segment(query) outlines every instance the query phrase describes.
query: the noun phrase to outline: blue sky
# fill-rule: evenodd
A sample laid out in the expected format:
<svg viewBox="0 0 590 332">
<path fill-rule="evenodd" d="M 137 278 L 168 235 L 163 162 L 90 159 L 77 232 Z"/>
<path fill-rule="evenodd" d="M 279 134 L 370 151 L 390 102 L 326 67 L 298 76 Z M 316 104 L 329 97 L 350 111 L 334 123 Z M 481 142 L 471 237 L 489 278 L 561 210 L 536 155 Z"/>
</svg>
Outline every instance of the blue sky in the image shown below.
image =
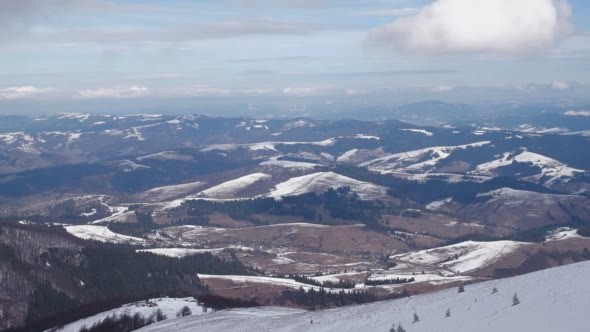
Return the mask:
<svg viewBox="0 0 590 332">
<path fill-rule="evenodd" d="M 104 105 L 119 105 L 120 109 L 148 106 L 165 109 L 181 103 L 188 106 L 218 101 L 294 103 L 346 101 L 352 103 L 398 104 L 429 99 L 469 102 L 499 102 L 515 100 L 562 100 L 587 102 L 590 80 L 590 2 L 583 0 L 358 0 L 197 0 L 7 0 L 0 3 L 0 113 L 13 113 L 21 111 L 101 111 Z"/>
</svg>

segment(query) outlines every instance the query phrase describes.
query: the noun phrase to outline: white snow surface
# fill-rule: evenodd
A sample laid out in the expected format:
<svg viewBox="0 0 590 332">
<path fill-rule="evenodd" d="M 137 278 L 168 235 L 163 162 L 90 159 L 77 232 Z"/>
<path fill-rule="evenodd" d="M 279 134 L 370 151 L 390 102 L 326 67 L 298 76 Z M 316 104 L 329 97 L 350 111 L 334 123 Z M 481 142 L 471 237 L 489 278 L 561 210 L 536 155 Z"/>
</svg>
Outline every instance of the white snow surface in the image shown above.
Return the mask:
<svg viewBox="0 0 590 332">
<path fill-rule="evenodd" d="M 81 328 L 85 326 L 89 328 L 93 325 L 102 321 L 109 316 L 127 314 L 133 316 L 136 312 L 146 318 L 156 313 L 159 308 L 168 319 L 176 318 L 176 313 L 185 306 L 189 307 L 193 315 L 199 315 L 203 314 L 203 307 L 199 305 L 193 297 L 186 298 L 159 298 L 149 299 L 147 303 L 143 301 L 127 304 L 115 309 L 103 312 L 96 315 L 79 320 L 57 329 L 56 332 L 78 332 Z"/>
<path fill-rule="evenodd" d="M 358 153 L 359 150 L 357 149 L 353 149 L 348 151 L 347 151 L 340 156 L 335 160 L 338 162 L 342 162 L 346 163 L 347 162 L 351 162 L 354 155 Z"/>
<path fill-rule="evenodd" d="M 568 166 L 560 161 L 535 153 L 527 151 L 523 151 L 523 152 L 515 156 L 510 153 L 505 153 L 500 158 L 477 166 L 473 173 L 487 175 L 493 175 L 495 169 L 511 165 L 513 162 L 522 163 L 529 163 L 540 168 L 541 170 L 539 174 L 531 178 L 533 180 L 538 181 L 544 178 L 546 179 L 545 184 L 549 185 L 559 181 L 563 181 L 566 182 L 577 173 L 584 173 L 584 170 L 576 169 Z"/>
<path fill-rule="evenodd" d="M 433 136 L 433 133 L 429 131 L 421 129 L 400 129 L 401 131 L 405 131 L 417 133 L 422 134 L 429 137 Z"/>
<path fill-rule="evenodd" d="M 336 189 L 342 187 L 350 187 L 351 191 L 357 193 L 361 199 L 367 200 L 387 197 L 387 188 L 366 182 L 359 181 L 333 172 L 319 172 L 298 177 L 292 178 L 284 182 L 277 184 L 275 189 L 271 191 L 270 196 L 279 199 L 285 196 L 294 196 L 312 192 L 321 193 L 326 191 L 331 188 Z"/>
<path fill-rule="evenodd" d="M 584 238 L 578 234 L 576 229 L 571 228 L 567 227 L 562 227 L 548 233 L 546 237 L 546 241 L 557 241 L 569 239 L 574 238 Z"/>
<path fill-rule="evenodd" d="M 270 179 L 272 176 L 267 174 L 261 173 L 253 173 L 236 179 L 225 182 L 215 186 L 203 191 L 192 197 L 187 198 L 189 199 L 194 198 L 218 198 L 222 199 L 227 198 L 233 198 L 237 193 L 251 185 L 261 181 Z"/>
<path fill-rule="evenodd" d="M 144 239 L 128 236 L 112 232 L 106 226 L 96 225 L 76 225 L 72 226 L 68 226 L 64 227 L 68 233 L 79 238 L 87 240 L 93 240 L 102 242 L 117 243 L 142 243 L 146 241 Z"/>
<path fill-rule="evenodd" d="M 319 291 L 322 287 L 315 286 L 295 281 L 295 280 L 287 278 L 253 276 L 231 275 L 214 275 L 198 274 L 198 277 L 202 280 L 213 279 L 217 279 L 230 280 L 235 283 L 242 284 L 262 284 L 271 285 L 290 288 L 295 289 L 303 288 L 304 290 L 308 290 L 312 289 Z M 331 288 L 323 288 L 327 292 L 338 293 L 343 290 L 343 289 Z M 351 289 L 344 289 L 344 292 L 351 292 Z"/>
<path fill-rule="evenodd" d="M 590 317 L 587 313 L 590 288 L 587 278 L 590 273 L 590 262 L 582 262 L 511 278 L 490 281 L 465 286 L 465 292 L 459 293 L 453 288 L 433 293 L 364 305 L 352 306 L 320 311 L 308 312 L 293 309 L 268 307 L 219 311 L 208 315 L 170 320 L 143 328 L 141 332 L 158 331 L 233 331 L 237 332 L 256 331 L 313 331 L 324 332 L 388 331 L 391 326 L 401 324 L 409 332 L 495 332 L 499 331 L 512 332 L 534 331 L 539 332 L 565 331 L 572 332 L 586 332 L 590 323 Z M 516 292 L 521 303 L 513 307 L 513 296 Z M 419 316 L 420 321 L 412 324 L 414 312 Z M 450 310 L 451 317 L 445 317 L 446 310 Z M 499 291 L 492 295 L 494 286 Z"/>
<path fill-rule="evenodd" d="M 153 188 L 136 195 L 138 197 L 142 199 L 146 199 L 152 201 L 165 201 L 191 193 L 193 193 L 199 188 L 206 184 L 203 182 L 192 182 L 190 183 L 180 184 L 176 185 L 166 186 Z"/>
<path fill-rule="evenodd" d="M 487 198 L 491 202 L 501 202 L 505 207 L 509 207 L 513 208 L 528 204 L 541 204 L 544 206 L 549 206 L 555 204 L 556 201 L 564 201 L 565 199 L 582 198 L 582 196 L 570 195 L 561 195 L 542 193 L 522 190 L 518 190 L 510 188 L 500 188 L 502 189 L 493 190 L 489 192 L 477 194 L 477 197 Z"/>
<path fill-rule="evenodd" d="M 193 255 L 208 253 L 212 253 L 219 252 L 224 250 L 224 248 L 206 249 L 201 249 L 179 248 L 155 248 L 153 249 L 141 249 L 136 252 L 146 252 L 151 253 L 157 255 L 171 257 L 176 258 L 180 258 Z"/>
<path fill-rule="evenodd" d="M 355 138 L 360 139 L 379 140 L 380 140 L 380 137 L 374 136 L 363 134 L 357 134 L 356 133 Z"/>
<path fill-rule="evenodd" d="M 371 170 L 385 174 L 402 171 L 415 172 L 422 171 L 427 171 L 436 166 L 438 162 L 450 156 L 453 151 L 465 149 L 469 147 L 479 147 L 490 144 L 490 141 L 483 141 L 470 144 L 455 146 L 448 146 L 432 147 L 411 151 L 398 153 L 382 157 L 362 163 L 358 166 L 367 167 Z"/>
<path fill-rule="evenodd" d="M 282 160 L 278 159 L 280 157 L 273 157 L 268 160 L 260 163 L 259 165 L 264 166 L 276 166 L 286 168 L 293 168 L 306 169 L 313 168 L 320 165 L 318 164 L 306 162 L 302 162 L 286 160 Z"/>
<path fill-rule="evenodd" d="M 331 146 L 335 144 L 336 140 L 335 138 L 332 138 L 321 141 L 311 142 L 265 142 L 242 144 L 221 144 L 209 145 L 200 150 L 203 152 L 208 152 L 216 150 L 225 151 L 231 151 L 235 150 L 239 148 L 246 148 L 251 151 L 268 150 L 276 151 L 275 146 L 278 145 L 306 145 L 327 146 Z"/>
<path fill-rule="evenodd" d="M 497 261 L 503 256 L 517 250 L 523 243 L 511 241 L 498 241 L 482 242 L 468 241 L 457 244 L 425 250 L 391 256 L 395 261 L 408 264 L 430 267 L 436 267 L 463 274 L 489 265 Z M 454 258 L 456 254 L 457 258 Z"/>
</svg>

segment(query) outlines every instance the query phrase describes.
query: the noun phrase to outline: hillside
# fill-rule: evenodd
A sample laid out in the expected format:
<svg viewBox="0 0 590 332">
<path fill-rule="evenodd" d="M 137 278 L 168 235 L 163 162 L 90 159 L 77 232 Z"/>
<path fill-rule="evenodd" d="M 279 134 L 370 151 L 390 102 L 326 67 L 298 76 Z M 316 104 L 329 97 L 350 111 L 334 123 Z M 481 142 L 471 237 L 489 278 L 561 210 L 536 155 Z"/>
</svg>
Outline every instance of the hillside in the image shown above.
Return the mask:
<svg viewBox="0 0 590 332">
<path fill-rule="evenodd" d="M 587 277 L 590 273 L 590 261 L 546 270 L 516 277 L 480 283 L 466 286 L 464 293 L 458 293 L 456 288 L 425 295 L 415 296 L 409 298 L 315 312 L 308 312 L 290 309 L 268 308 L 240 309 L 217 312 L 209 315 L 184 318 L 167 321 L 146 327 L 140 330 L 144 332 L 155 331 L 272 331 L 388 331 L 393 324 L 400 324 L 409 332 L 420 332 L 477 331 L 484 332 L 507 331 L 536 331 L 540 332 L 561 331 L 581 332 L 589 330 L 590 320 L 587 314 L 587 300 L 590 296 L 590 285 L 587 281 Z M 521 304 L 513 305 L 513 297 L 516 292 Z M 413 323 L 414 312 L 419 316 L 419 322 Z M 451 317 L 445 317 L 448 309 Z M 492 293 L 495 287 L 498 293 Z"/>
</svg>

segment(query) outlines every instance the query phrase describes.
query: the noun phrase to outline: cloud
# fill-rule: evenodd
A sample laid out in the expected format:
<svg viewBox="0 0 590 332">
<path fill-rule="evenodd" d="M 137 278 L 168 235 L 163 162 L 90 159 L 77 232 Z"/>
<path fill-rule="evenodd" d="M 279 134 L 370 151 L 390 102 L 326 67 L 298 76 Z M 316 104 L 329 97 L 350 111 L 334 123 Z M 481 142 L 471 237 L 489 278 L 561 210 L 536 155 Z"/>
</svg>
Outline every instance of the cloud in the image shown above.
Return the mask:
<svg viewBox="0 0 590 332">
<path fill-rule="evenodd" d="M 564 115 L 569 116 L 579 116 L 590 117 L 590 111 L 577 111 L 572 110 L 565 112 Z"/>
<path fill-rule="evenodd" d="M 44 94 L 54 89 L 50 88 L 38 88 L 34 86 L 19 86 L 17 87 L 11 87 L 0 89 L 0 100 L 15 99 L 19 99 L 32 97 Z"/>
<path fill-rule="evenodd" d="M 556 80 L 551 83 L 551 88 L 558 91 L 562 91 L 569 90 L 571 87 L 569 83 L 565 81 L 560 81 Z"/>
<path fill-rule="evenodd" d="M 131 86 L 127 87 L 102 88 L 82 90 L 78 93 L 77 97 L 85 99 L 92 99 L 109 98 L 120 99 L 142 97 L 148 96 L 152 93 L 147 87 L 141 86 Z"/>
<path fill-rule="evenodd" d="M 214 87 L 207 85 L 196 85 L 186 88 L 180 88 L 175 90 L 171 94 L 176 96 L 203 97 L 219 97 L 242 96 L 258 96 L 267 95 L 271 94 L 276 93 L 277 89 L 267 88 L 234 88 Z"/>
<path fill-rule="evenodd" d="M 356 89 L 350 88 L 345 91 L 345 94 L 348 96 L 356 96 L 365 95 L 369 93 L 370 92 L 364 89 Z"/>
<path fill-rule="evenodd" d="M 119 3 L 107 0 L 5 0 L 0 2 L 0 38 L 7 39 L 17 39 L 23 35 L 32 34 L 33 26 L 46 23 L 51 21 L 60 22 L 65 18 L 83 16 L 88 16 L 92 17 L 99 13 L 115 13 L 128 12 L 133 13 L 150 11 L 151 12 L 161 12 L 163 8 L 151 5 L 126 3 Z"/>
<path fill-rule="evenodd" d="M 333 88 L 329 86 L 309 86 L 305 87 L 288 87 L 282 90 L 285 95 L 297 97 L 305 97 L 325 95 L 330 94 L 334 92 Z"/>
<path fill-rule="evenodd" d="M 551 47 L 573 31 L 573 27 L 569 21 L 571 14 L 571 8 L 567 0 L 438 0 L 423 8 L 415 15 L 399 18 L 392 23 L 372 30 L 367 37 L 368 46 L 394 48 L 408 53 L 432 55 L 437 54 L 469 53 L 524 54 L 540 51 Z"/>
<path fill-rule="evenodd" d="M 185 23 L 176 23 L 158 27 L 129 27 L 113 29 L 97 28 L 70 29 L 40 33 L 35 36 L 38 41 L 46 42 L 83 44 L 96 43 L 161 42 L 177 42 L 207 40 L 263 35 L 305 35 L 322 31 L 334 30 L 351 27 L 335 24 L 329 24 L 301 21 L 296 21 L 265 18 L 240 18 L 207 22 Z"/>
<path fill-rule="evenodd" d="M 420 9 L 412 7 L 408 7 L 404 8 L 384 9 L 377 10 L 365 11 L 357 13 L 356 16 L 360 16 L 381 17 L 390 17 L 403 16 L 412 15 L 418 13 Z"/>
<path fill-rule="evenodd" d="M 440 85 L 432 88 L 431 89 L 432 92 L 439 93 L 449 92 L 455 90 L 455 88 L 454 86 L 446 85 Z"/>
</svg>

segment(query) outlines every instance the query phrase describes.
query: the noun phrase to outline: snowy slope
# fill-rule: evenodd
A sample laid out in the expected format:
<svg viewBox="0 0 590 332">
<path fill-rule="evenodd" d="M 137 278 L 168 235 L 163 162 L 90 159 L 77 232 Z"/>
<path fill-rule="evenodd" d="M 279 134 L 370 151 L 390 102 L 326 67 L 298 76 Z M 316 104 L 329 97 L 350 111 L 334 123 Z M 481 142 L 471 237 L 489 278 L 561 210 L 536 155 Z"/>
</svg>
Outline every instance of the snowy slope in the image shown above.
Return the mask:
<svg viewBox="0 0 590 332">
<path fill-rule="evenodd" d="M 399 171 L 414 172 L 425 171 L 429 171 L 436 166 L 438 162 L 450 156 L 453 151 L 465 149 L 469 147 L 478 147 L 490 144 L 490 141 L 483 141 L 470 144 L 455 146 L 448 146 L 432 147 L 389 155 L 362 163 L 359 166 L 368 168 L 373 171 L 383 173 L 389 173 Z"/>
<path fill-rule="evenodd" d="M 288 160 L 282 160 L 278 158 L 280 157 L 273 157 L 268 160 L 260 163 L 259 165 L 264 166 L 276 166 L 285 168 L 306 169 L 313 168 L 317 166 L 320 166 L 320 164 L 311 163 L 307 162 L 292 161 Z"/>
<path fill-rule="evenodd" d="M 254 173 L 232 180 L 225 182 L 210 188 L 206 190 L 202 191 L 193 197 L 188 198 L 217 198 L 221 199 L 228 198 L 234 198 L 237 193 L 251 185 L 261 181 L 270 179 L 272 176 L 267 174 L 261 173 Z"/>
<path fill-rule="evenodd" d="M 590 262 L 583 262 L 506 279 L 490 281 L 466 286 L 464 293 L 458 293 L 456 288 L 408 298 L 314 312 L 302 312 L 294 309 L 268 308 L 239 309 L 222 311 L 199 317 L 191 317 L 166 321 L 141 329 L 142 332 L 155 331 L 340 331 L 388 331 L 392 325 L 401 323 L 407 332 L 498 332 L 523 332 L 527 331 L 544 332 L 562 331 L 575 332 L 587 332 L 590 325 L 590 317 L 587 313 L 590 296 L 590 285 L 587 281 L 587 277 L 590 273 Z M 513 306 L 513 296 L 517 292 L 521 304 Z M 413 313 L 418 313 L 420 321 L 413 324 Z M 449 308 L 451 316 L 447 318 L 445 314 Z M 495 294 L 491 294 L 494 287 L 499 291 Z"/>
<path fill-rule="evenodd" d="M 559 195 L 542 193 L 520 190 L 509 188 L 502 188 L 485 193 L 481 193 L 476 196 L 479 197 L 488 199 L 492 203 L 496 202 L 501 203 L 506 207 L 521 207 L 525 205 L 534 203 L 540 206 L 549 206 L 555 204 L 558 202 L 564 202 L 569 199 L 583 199 L 583 197 L 574 195 Z"/>
<path fill-rule="evenodd" d="M 154 248 L 152 249 L 141 249 L 136 251 L 141 252 L 146 252 L 151 253 L 157 255 L 178 258 L 194 255 L 208 253 L 212 253 L 219 252 L 224 250 L 224 248 L 206 249 L 201 249 L 179 248 Z"/>
<path fill-rule="evenodd" d="M 195 192 L 201 187 L 206 184 L 203 182 L 193 182 L 189 183 L 167 186 L 153 188 L 136 195 L 134 196 L 138 199 L 150 202 L 158 202 L 170 200 L 183 196 L 185 196 Z"/>
<path fill-rule="evenodd" d="M 306 290 L 312 289 L 319 291 L 321 287 L 311 285 L 295 281 L 295 280 L 287 278 L 266 277 L 254 276 L 230 275 L 212 275 L 198 274 L 199 279 L 206 281 L 206 280 L 211 279 L 216 279 L 227 280 L 237 284 L 254 284 L 269 285 L 285 287 L 296 289 L 302 288 Z M 337 293 L 343 290 L 342 289 L 338 289 L 324 288 L 327 292 L 333 292 Z M 352 290 L 345 290 L 343 291 L 349 292 Z"/>
<path fill-rule="evenodd" d="M 137 243 L 146 242 L 143 239 L 124 235 L 112 232 L 106 226 L 94 225 L 77 225 L 73 226 L 68 226 L 64 227 L 67 232 L 79 238 L 87 240 L 93 240 L 102 242 L 117 243 Z"/>
<path fill-rule="evenodd" d="M 206 152 L 218 150 L 221 151 L 232 151 L 241 148 L 245 148 L 251 151 L 255 151 L 266 150 L 276 151 L 276 145 L 305 145 L 326 146 L 330 146 L 335 145 L 336 139 L 332 138 L 326 140 L 314 142 L 263 142 L 244 144 L 221 144 L 209 145 L 200 150 L 203 152 Z"/>
<path fill-rule="evenodd" d="M 402 131 L 412 132 L 421 134 L 429 137 L 433 136 L 433 133 L 429 131 L 421 129 L 399 129 Z"/>
<path fill-rule="evenodd" d="M 433 266 L 446 269 L 458 273 L 464 273 L 484 267 L 498 260 L 504 255 L 509 254 L 525 244 L 512 241 L 502 241 L 480 242 L 468 241 L 457 244 L 425 250 L 392 256 L 396 262 L 414 265 Z"/>
<path fill-rule="evenodd" d="M 354 179 L 331 172 L 320 172 L 298 177 L 295 177 L 276 185 L 275 189 L 269 195 L 277 199 L 286 196 L 294 196 L 312 192 L 321 193 L 326 191 L 331 188 L 336 189 L 340 187 L 350 187 L 351 191 L 357 193 L 361 199 L 374 199 L 387 197 L 387 191 L 385 187 L 379 186 L 371 183 L 359 181 Z"/>
<path fill-rule="evenodd" d="M 194 298 L 155 298 L 147 301 L 143 301 L 124 305 L 118 308 L 103 312 L 96 315 L 79 320 L 57 329 L 56 332 L 77 332 L 84 326 L 89 327 L 102 321 L 109 316 L 126 314 L 133 315 L 137 313 L 146 318 L 156 313 L 159 308 L 165 316 L 169 319 L 175 318 L 178 311 L 185 306 L 189 307 L 193 315 L 199 315 L 203 314 L 203 307 L 199 305 Z"/>
<path fill-rule="evenodd" d="M 558 181 L 568 182 L 577 173 L 584 173 L 584 170 L 577 169 L 570 167 L 559 161 L 539 154 L 527 151 L 525 151 L 515 156 L 510 153 L 505 153 L 501 158 L 482 164 L 478 165 L 473 173 L 485 175 L 494 175 L 494 170 L 503 167 L 511 165 L 513 162 L 520 163 L 529 163 L 540 168 L 540 174 L 530 177 L 530 180 L 537 182 L 543 179 L 546 185 L 550 185 Z"/>
</svg>

